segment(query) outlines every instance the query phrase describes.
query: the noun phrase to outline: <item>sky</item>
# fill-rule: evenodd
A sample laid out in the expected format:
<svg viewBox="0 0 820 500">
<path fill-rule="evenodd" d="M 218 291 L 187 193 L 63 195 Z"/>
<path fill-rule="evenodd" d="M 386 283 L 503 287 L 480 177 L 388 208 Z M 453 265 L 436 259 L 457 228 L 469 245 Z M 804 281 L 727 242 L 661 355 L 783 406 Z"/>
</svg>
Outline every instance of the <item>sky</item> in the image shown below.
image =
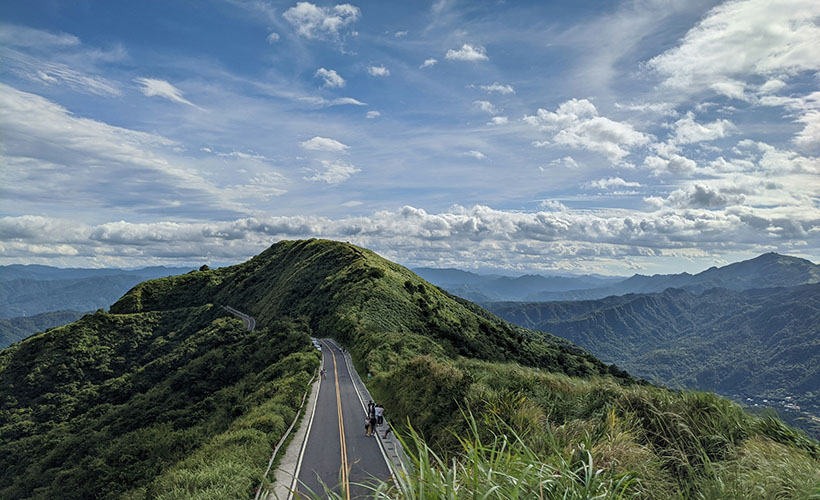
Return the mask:
<svg viewBox="0 0 820 500">
<path fill-rule="evenodd" d="M 284 2 L 259 0 L 147 1 L 136 2 L 28 0 L 0 3 L 0 262 L 90 267 L 237 263 L 282 239 L 329 238 L 360 244 L 404 265 L 545 273 L 650 274 L 701 270 L 773 251 L 820 261 L 820 3 L 815 0 L 681 0 L 582 1 Z"/>
</svg>

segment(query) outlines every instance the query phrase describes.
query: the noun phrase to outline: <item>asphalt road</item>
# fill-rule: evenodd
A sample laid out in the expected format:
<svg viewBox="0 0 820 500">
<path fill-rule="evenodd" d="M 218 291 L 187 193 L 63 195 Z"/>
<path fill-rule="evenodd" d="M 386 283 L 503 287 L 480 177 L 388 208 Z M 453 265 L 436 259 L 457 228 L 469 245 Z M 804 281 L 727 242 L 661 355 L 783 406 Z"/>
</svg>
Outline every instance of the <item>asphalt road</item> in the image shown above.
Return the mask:
<svg viewBox="0 0 820 500">
<path fill-rule="evenodd" d="M 324 497 L 324 486 L 342 494 L 342 498 L 363 498 L 368 490 L 359 484 L 372 482 L 374 477 L 383 480 L 390 478 L 390 472 L 376 438 L 366 436 L 364 427 L 365 411 L 352 382 L 345 359 L 341 352 L 328 342 L 323 342 L 323 366 L 327 373 L 327 378 L 321 381 L 318 397 L 309 432 L 299 464 L 297 492 L 301 498 L 310 498 L 309 492 L 315 492 Z M 348 497 L 343 492 L 342 484 L 350 484 Z"/>
<path fill-rule="evenodd" d="M 248 331 L 253 332 L 256 326 L 254 318 L 239 311 L 232 307 L 228 306 L 223 306 L 223 308 L 227 310 L 236 316 L 242 319 L 245 327 Z"/>
</svg>

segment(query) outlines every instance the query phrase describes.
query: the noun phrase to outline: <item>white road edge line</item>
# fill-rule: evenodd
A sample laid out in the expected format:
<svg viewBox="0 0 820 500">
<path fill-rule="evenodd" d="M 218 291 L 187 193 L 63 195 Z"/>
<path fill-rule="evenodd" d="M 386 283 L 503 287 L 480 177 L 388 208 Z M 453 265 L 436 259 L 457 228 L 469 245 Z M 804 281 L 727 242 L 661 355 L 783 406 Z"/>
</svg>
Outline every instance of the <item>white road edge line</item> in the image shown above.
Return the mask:
<svg viewBox="0 0 820 500">
<path fill-rule="evenodd" d="M 354 381 L 350 365 L 343 353 L 342 358 L 347 366 L 349 375 L 355 391 L 362 407 L 364 413 L 367 415 L 367 409 L 360 392 L 355 382 Z M 393 465 L 387 456 L 380 437 L 378 435 L 378 431 L 376 431 L 376 437 L 379 448 L 385 462 L 393 478 L 397 478 Z M 330 340 L 341 352 L 341 346 L 331 339 Z"/>
<path fill-rule="evenodd" d="M 293 493 L 297 485 L 299 475 L 307 443 L 309 439 L 313 421 L 315 416 L 315 411 L 319 397 L 319 392 L 321 388 L 322 379 L 320 375 L 316 392 L 316 397 L 314 400 L 313 406 L 305 435 L 305 438 L 302 444 L 299 456 L 297 461 L 297 465 L 287 496 L 285 500 L 289 500 L 293 497 Z M 322 363 L 320 366 L 320 371 L 324 366 L 324 352 L 322 358 Z"/>
</svg>

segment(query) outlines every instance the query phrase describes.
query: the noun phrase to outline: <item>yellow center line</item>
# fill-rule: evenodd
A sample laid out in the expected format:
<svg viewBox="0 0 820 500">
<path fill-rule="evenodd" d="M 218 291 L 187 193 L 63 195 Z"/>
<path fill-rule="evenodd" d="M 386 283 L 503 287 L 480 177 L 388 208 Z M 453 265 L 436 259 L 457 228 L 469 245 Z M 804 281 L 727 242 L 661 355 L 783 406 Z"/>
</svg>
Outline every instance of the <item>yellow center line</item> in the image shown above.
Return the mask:
<svg viewBox="0 0 820 500">
<path fill-rule="evenodd" d="M 339 384 L 337 364 L 335 353 L 326 343 L 322 342 L 330 351 L 333 359 L 334 369 L 334 375 L 336 392 L 338 419 L 340 438 L 340 447 L 342 467 L 341 470 L 341 481 L 346 500 L 350 500 L 349 475 L 348 465 L 345 434 L 344 431 L 344 424 Z"/>
</svg>

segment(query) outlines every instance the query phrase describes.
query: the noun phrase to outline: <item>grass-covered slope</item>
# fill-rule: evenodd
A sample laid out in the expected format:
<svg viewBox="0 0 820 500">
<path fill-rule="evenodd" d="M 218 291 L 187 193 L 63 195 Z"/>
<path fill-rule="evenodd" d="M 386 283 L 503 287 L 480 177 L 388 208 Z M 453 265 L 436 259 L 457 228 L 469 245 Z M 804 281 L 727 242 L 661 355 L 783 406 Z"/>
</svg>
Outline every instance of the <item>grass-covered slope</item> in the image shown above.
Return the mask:
<svg viewBox="0 0 820 500">
<path fill-rule="evenodd" d="M 127 314 L 110 314 L 100 311 L 72 324 L 35 335 L 0 352 L 0 499 L 224 498 L 247 498 L 256 486 L 272 446 L 293 418 L 303 390 L 319 360 L 308 341 L 307 325 L 289 321 L 272 322 L 250 334 L 240 322 L 213 304 Z"/>
<path fill-rule="evenodd" d="M 682 386 L 742 397 L 781 399 L 791 397 L 798 405 L 820 415 L 820 283 L 802 286 L 738 291 L 715 289 L 696 294 L 682 290 L 670 289 L 658 294 L 629 295 L 592 301 L 545 303 L 499 303 L 486 305 L 497 314 L 520 325 L 560 335 L 588 349 L 605 360 L 616 360 L 631 373 L 671 386 Z"/>
<path fill-rule="evenodd" d="M 221 269 L 144 282 L 133 289 L 111 308 L 111 312 L 128 313 L 169 308 L 181 303 L 194 306 L 211 301 L 234 306 L 253 315 L 260 325 L 283 316 L 306 318 L 315 334 L 337 338 L 362 355 L 360 368 L 374 373 L 388 369 L 400 361 L 419 355 L 429 355 L 440 359 L 460 356 L 491 361 L 510 361 L 579 376 L 612 373 L 625 377 L 621 371 L 605 365 L 589 354 L 562 339 L 531 332 L 503 321 L 470 302 L 453 296 L 426 282 L 407 269 L 384 259 L 372 252 L 352 245 L 324 240 L 282 241 L 246 263 Z"/>
<path fill-rule="evenodd" d="M 0 353 L 0 498 L 249 498 L 273 438 L 285 425 L 318 358 L 307 341 L 307 335 L 336 337 L 350 350 L 360 373 L 371 372 L 370 390 L 384 405 L 399 434 L 417 428 L 425 437 L 408 448 L 419 453 L 440 452 L 443 459 L 426 470 L 422 459 L 406 479 L 407 490 L 393 489 L 386 498 L 720 498 L 728 492 L 755 492 L 759 498 L 804 498 L 820 481 L 817 443 L 776 421 L 751 418 L 729 401 L 710 394 L 672 392 L 642 383 L 564 340 L 511 325 L 475 305 L 452 296 L 369 251 L 339 242 L 313 240 L 278 243 L 244 264 L 144 282 L 134 288 L 106 312 L 87 316 L 75 324 L 36 335 Z M 231 305 L 256 317 L 258 331 L 248 334 L 236 319 L 226 317 L 216 305 Z"/>
</svg>

